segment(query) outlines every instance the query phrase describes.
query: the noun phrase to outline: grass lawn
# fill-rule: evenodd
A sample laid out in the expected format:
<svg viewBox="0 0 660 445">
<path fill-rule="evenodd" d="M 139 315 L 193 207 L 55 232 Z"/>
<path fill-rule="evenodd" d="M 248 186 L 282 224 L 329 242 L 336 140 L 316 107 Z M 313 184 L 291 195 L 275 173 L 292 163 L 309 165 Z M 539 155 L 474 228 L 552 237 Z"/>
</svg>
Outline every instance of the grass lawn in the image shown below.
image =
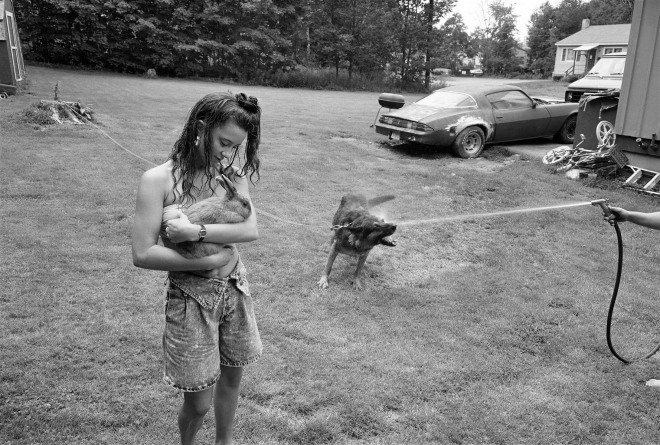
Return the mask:
<svg viewBox="0 0 660 445">
<path fill-rule="evenodd" d="M 535 161 L 492 146 L 477 160 L 456 159 L 444 151 L 390 143 L 370 128 L 378 109 L 378 93 L 313 91 L 242 86 L 190 80 L 146 79 L 124 75 L 28 67 L 31 84 L 28 94 L 0 101 L 2 288 L 0 292 L 0 444 L 178 444 L 176 416 L 182 395 L 161 383 L 161 335 L 164 322 L 163 287 L 165 273 L 136 269 L 131 262 L 130 237 L 136 187 L 142 171 L 165 160 L 190 106 L 205 93 L 217 90 L 244 91 L 259 98 L 263 108 L 262 178 L 250 193 L 259 212 L 260 240 L 239 247 L 248 271 L 265 349 L 263 358 L 246 369 L 235 427 L 236 442 L 256 444 L 657 444 L 660 389 L 644 386 L 647 379 L 660 378 L 659 356 L 625 366 L 609 354 L 605 339 L 605 321 L 616 268 L 616 236 L 597 208 L 586 206 L 560 210 L 399 226 L 396 248 L 376 247 L 365 265 L 365 290 L 354 292 L 349 283 L 356 260 L 339 256 L 326 291 L 316 285 L 326 261 L 332 216 L 343 193 L 395 194 L 398 198 L 377 208 L 387 219 L 401 222 L 606 199 L 630 209 L 658 210 L 658 199 L 605 181 L 574 182 Z M 625 356 L 635 357 L 652 348 L 660 338 L 658 286 L 659 233 L 624 223 L 625 262 L 613 329 L 615 347 Z M 92 126 L 42 126 L 26 124 L 20 114 L 38 99 L 51 99 L 57 81 L 61 98 L 91 104 L 103 133 Z M 214 422 L 209 414 L 198 443 L 212 443 Z M 532 93 L 545 94 L 557 84 L 535 82 Z M 406 95 L 407 103 L 420 96 Z"/>
</svg>

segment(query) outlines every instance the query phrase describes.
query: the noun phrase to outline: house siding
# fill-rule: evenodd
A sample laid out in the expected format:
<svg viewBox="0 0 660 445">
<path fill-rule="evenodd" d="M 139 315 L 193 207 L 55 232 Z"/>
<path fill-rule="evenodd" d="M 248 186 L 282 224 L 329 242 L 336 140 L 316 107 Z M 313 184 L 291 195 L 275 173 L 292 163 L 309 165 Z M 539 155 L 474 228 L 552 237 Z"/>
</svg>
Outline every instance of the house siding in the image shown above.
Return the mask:
<svg viewBox="0 0 660 445">
<path fill-rule="evenodd" d="M 573 67 L 574 63 L 572 52 L 568 52 L 578 46 L 572 46 L 570 47 L 558 47 L 557 49 L 555 61 L 555 67 L 553 72 L 553 76 L 564 76 L 567 71 Z M 576 59 L 574 73 L 579 74 L 585 72 L 586 62 L 586 58 L 583 52 L 579 61 Z M 567 50 L 566 59 L 562 61 L 564 50 Z"/>
</svg>

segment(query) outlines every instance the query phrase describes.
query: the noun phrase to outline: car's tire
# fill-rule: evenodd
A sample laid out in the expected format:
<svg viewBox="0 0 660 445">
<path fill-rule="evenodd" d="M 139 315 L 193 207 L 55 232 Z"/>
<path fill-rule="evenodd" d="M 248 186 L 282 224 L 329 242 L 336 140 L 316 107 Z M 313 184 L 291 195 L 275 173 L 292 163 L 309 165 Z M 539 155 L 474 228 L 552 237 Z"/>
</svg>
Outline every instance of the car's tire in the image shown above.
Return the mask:
<svg viewBox="0 0 660 445">
<path fill-rule="evenodd" d="M 560 129 L 555 136 L 555 140 L 561 143 L 568 144 L 572 144 L 574 140 L 577 120 L 577 115 L 572 115 L 567 118 Z"/>
<path fill-rule="evenodd" d="M 485 136 L 483 130 L 476 126 L 471 126 L 460 132 L 452 144 L 452 149 L 453 153 L 465 159 L 478 157 L 483 151 L 485 144 Z"/>
</svg>

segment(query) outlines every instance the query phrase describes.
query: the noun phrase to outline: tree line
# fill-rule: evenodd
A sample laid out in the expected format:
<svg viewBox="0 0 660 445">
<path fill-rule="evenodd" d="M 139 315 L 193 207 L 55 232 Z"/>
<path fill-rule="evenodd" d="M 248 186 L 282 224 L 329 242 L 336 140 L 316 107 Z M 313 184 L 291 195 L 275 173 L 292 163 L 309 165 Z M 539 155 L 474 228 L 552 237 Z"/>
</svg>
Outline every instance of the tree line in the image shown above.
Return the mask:
<svg viewBox="0 0 660 445">
<path fill-rule="evenodd" d="M 460 14 L 451 14 L 457 0 L 70 0 L 22 0 L 14 2 L 25 58 L 32 61 L 132 73 L 143 73 L 152 68 L 161 76 L 202 76 L 234 79 L 250 83 L 270 83 L 277 76 L 303 69 L 332 69 L 338 75 L 375 77 L 386 76 L 402 83 L 420 83 L 428 86 L 432 68 L 443 67 L 458 71 L 468 58 L 480 55 L 486 73 L 504 75 L 529 67 L 535 69 L 544 68 L 554 55 L 553 38 L 558 40 L 579 30 L 582 16 L 590 15 L 593 24 L 612 23 L 613 16 L 628 24 L 633 0 L 565 0 L 555 9 L 547 2 L 530 19 L 533 26 L 528 39 L 531 64 L 527 67 L 515 53 L 522 43 L 516 41 L 516 16 L 502 0 L 482 0 L 489 15 L 482 26 L 469 35 Z M 609 8 L 608 13 L 592 14 Z"/>
</svg>

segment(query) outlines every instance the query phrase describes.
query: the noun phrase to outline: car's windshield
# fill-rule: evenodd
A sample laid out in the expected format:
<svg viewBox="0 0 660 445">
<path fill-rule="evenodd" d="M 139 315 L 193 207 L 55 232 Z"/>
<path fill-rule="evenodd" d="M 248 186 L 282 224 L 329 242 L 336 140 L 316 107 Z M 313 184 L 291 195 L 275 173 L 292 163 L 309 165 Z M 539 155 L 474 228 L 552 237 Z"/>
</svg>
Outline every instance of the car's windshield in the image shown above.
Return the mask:
<svg viewBox="0 0 660 445">
<path fill-rule="evenodd" d="M 604 58 L 598 61 L 594 67 L 589 71 L 588 75 L 602 76 L 621 75 L 623 74 L 625 64 L 625 60 L 624 56 L 619 58 Z"/>
<path fill-rule="evenodd" d="M 474 99 L 470 96 L 464 93 L 442 91 L 438 91 L 423 98 L 417 102 L 418 104 L 430 106 L 438 108 L 448 108 L 471 107 L 476 107 L 477 105 Z"/>
</svg>

